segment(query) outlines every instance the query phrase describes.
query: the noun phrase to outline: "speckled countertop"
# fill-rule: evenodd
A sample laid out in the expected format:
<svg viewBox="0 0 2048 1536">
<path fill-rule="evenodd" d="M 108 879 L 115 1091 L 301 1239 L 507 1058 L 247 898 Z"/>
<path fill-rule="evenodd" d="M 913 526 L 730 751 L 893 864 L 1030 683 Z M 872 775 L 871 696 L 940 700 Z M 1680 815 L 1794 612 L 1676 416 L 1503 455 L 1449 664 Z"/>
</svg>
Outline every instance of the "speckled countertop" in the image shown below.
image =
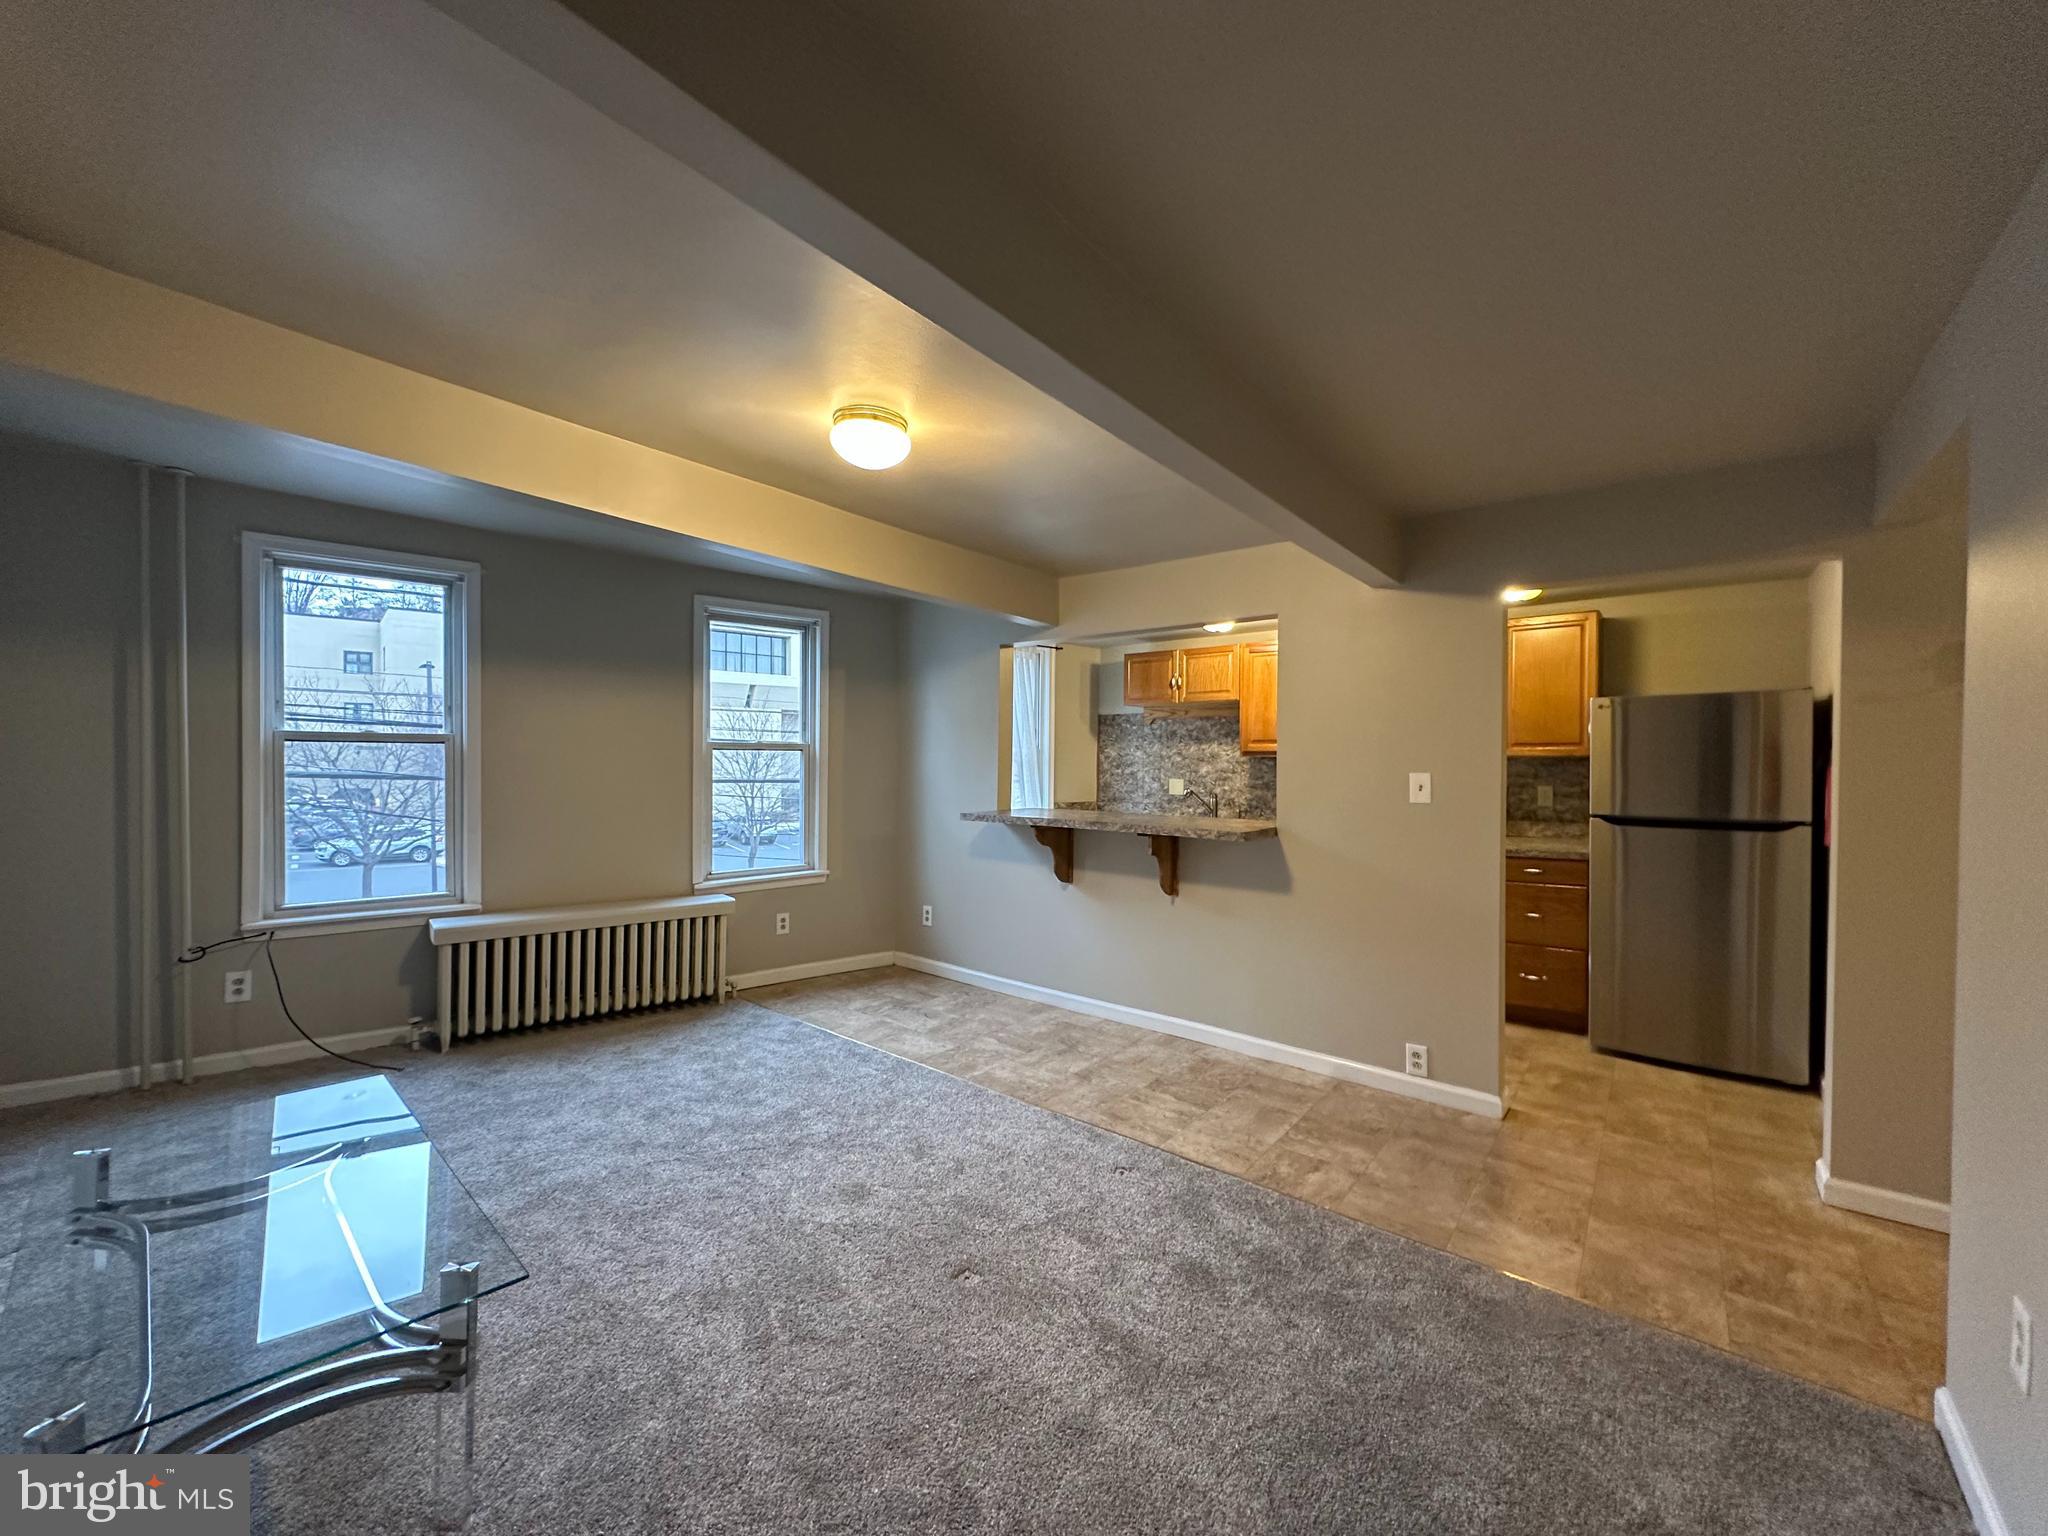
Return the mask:
<svg viewBox="0 0 2048 1536">
<path fill-rule="evenodd" d="M 1024 809 L 962 813 L 962 820 L 1016 826 L 1053 827 L 1220 841 L 1244 841 L 1278 836 L 1278 821 L 1073 808 L 1049 809 Z"/>
<path fill-rule="evenodd" d="M 1574 831 L 1555 825 L 1509 822 L 1506 827 L 1504 843 L 1505 856 L 1512 858 L 1554 858 L 1584 860 L 1588 858 L 1588 835 L 1584 830 Z"/>
</svg>

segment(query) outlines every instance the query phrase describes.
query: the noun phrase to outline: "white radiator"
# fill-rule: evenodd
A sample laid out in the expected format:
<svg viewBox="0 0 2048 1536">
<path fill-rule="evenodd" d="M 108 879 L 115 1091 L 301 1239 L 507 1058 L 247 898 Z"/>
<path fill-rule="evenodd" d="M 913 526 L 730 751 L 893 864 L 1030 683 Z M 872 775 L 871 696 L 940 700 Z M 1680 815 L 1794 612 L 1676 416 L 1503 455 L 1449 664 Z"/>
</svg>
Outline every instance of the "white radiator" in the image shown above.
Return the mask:
<svg viewBox="0 0 2048 1536">
<path fill-rule="evenodd" d="M 705 896 L 430 919 L 428 929 L 438 953 L 438 1029 L 443 1050 L 454 1040 L 703 999 L 718 1000 L 726 977 L 727 925 L 736 902 L 728 895 Z"/>
</svg>

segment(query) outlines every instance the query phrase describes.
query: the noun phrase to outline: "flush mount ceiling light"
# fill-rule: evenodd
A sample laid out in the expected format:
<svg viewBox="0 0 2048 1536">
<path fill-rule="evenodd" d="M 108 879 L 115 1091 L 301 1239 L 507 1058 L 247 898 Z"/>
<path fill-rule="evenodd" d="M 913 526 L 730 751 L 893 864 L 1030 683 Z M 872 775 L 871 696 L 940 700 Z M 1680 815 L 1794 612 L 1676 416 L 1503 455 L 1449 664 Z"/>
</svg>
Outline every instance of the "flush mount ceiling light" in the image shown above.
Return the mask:
<svg viewBox="0 0 2048 1536">
<path fill-rule="evenodd" d="M 834 411 L 829 437 L 833 449 L 849 464 L 865 470 L 882 470 L 900 464 L 910 451 L 911 443 L 907 419 L 900 413 L 885 407 L 869 405 L 848 405 Z"/>
<path fill-rule="evenodd" d="M 1234 621 L 1225 620 L 1203 624 L 1202 628 L 1207 632 L 1215 634 L 1227 634 L 1232 632 L 1236 626 Z"/>
<path fill-rule="evenodd" d="M 1508 604 L 1519 604 L 1533 601 L 1543 594 L 1544 589 L 1538 587 L 1510 586 L 1501 591 L 1501 602 Z"/>
</svg>

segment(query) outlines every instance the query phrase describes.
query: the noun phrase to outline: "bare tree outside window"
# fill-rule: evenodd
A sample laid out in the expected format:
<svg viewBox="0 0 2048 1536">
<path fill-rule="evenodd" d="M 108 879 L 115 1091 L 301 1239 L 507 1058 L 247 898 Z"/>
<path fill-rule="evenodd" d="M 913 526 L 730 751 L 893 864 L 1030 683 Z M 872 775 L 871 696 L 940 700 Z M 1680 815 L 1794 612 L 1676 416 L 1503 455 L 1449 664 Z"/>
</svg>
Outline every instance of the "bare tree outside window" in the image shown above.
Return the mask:
<svg viewBox="0 0 2048 1536">
<path fill-rule="evenodd" d="M 803 806 L 803 761 L 800 753 L 763 747 L 717 748 L 713 755 L 712 794 L 713 837 L 717 844 L 736 853 L 741 861 L 732 866 L 753 869 L 767 863 L 782 864 L 794 861 L 778 844 L 785 835 L 801 833 Z M 713 710 L 714 738 L 744 740 L 763 735 L 760 712 L 742 709 Z"/>
</svg>

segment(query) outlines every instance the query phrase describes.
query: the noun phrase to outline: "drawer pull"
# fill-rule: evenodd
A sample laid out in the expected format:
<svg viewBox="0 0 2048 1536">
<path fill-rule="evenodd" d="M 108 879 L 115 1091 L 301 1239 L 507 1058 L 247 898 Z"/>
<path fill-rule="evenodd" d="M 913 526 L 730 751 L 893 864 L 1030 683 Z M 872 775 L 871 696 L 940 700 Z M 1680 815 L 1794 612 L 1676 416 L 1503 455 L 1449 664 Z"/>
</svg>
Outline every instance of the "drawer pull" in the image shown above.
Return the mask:
<svg viewBox="0 0 2048 1536">
<path fill-rule="evenodd" d="M 1523 972 L 1524 973 L 1518 973 L 1519 979 L 1534 983 L 1539 983 L 1547 979 L 1542 975 Z"/>
<path fill-rule="evenodd" d="M 1542 913 L 1535 911 L 1526 911 L 1525 916 L 1531 919 L 1541 919 Z"/>
<path fill-rule="evenodd" d="M 1522 872 L 1529 874 L 1540 874 L 1544 872 L 1541 866 L 1525 866 Z"/>
</svg>

